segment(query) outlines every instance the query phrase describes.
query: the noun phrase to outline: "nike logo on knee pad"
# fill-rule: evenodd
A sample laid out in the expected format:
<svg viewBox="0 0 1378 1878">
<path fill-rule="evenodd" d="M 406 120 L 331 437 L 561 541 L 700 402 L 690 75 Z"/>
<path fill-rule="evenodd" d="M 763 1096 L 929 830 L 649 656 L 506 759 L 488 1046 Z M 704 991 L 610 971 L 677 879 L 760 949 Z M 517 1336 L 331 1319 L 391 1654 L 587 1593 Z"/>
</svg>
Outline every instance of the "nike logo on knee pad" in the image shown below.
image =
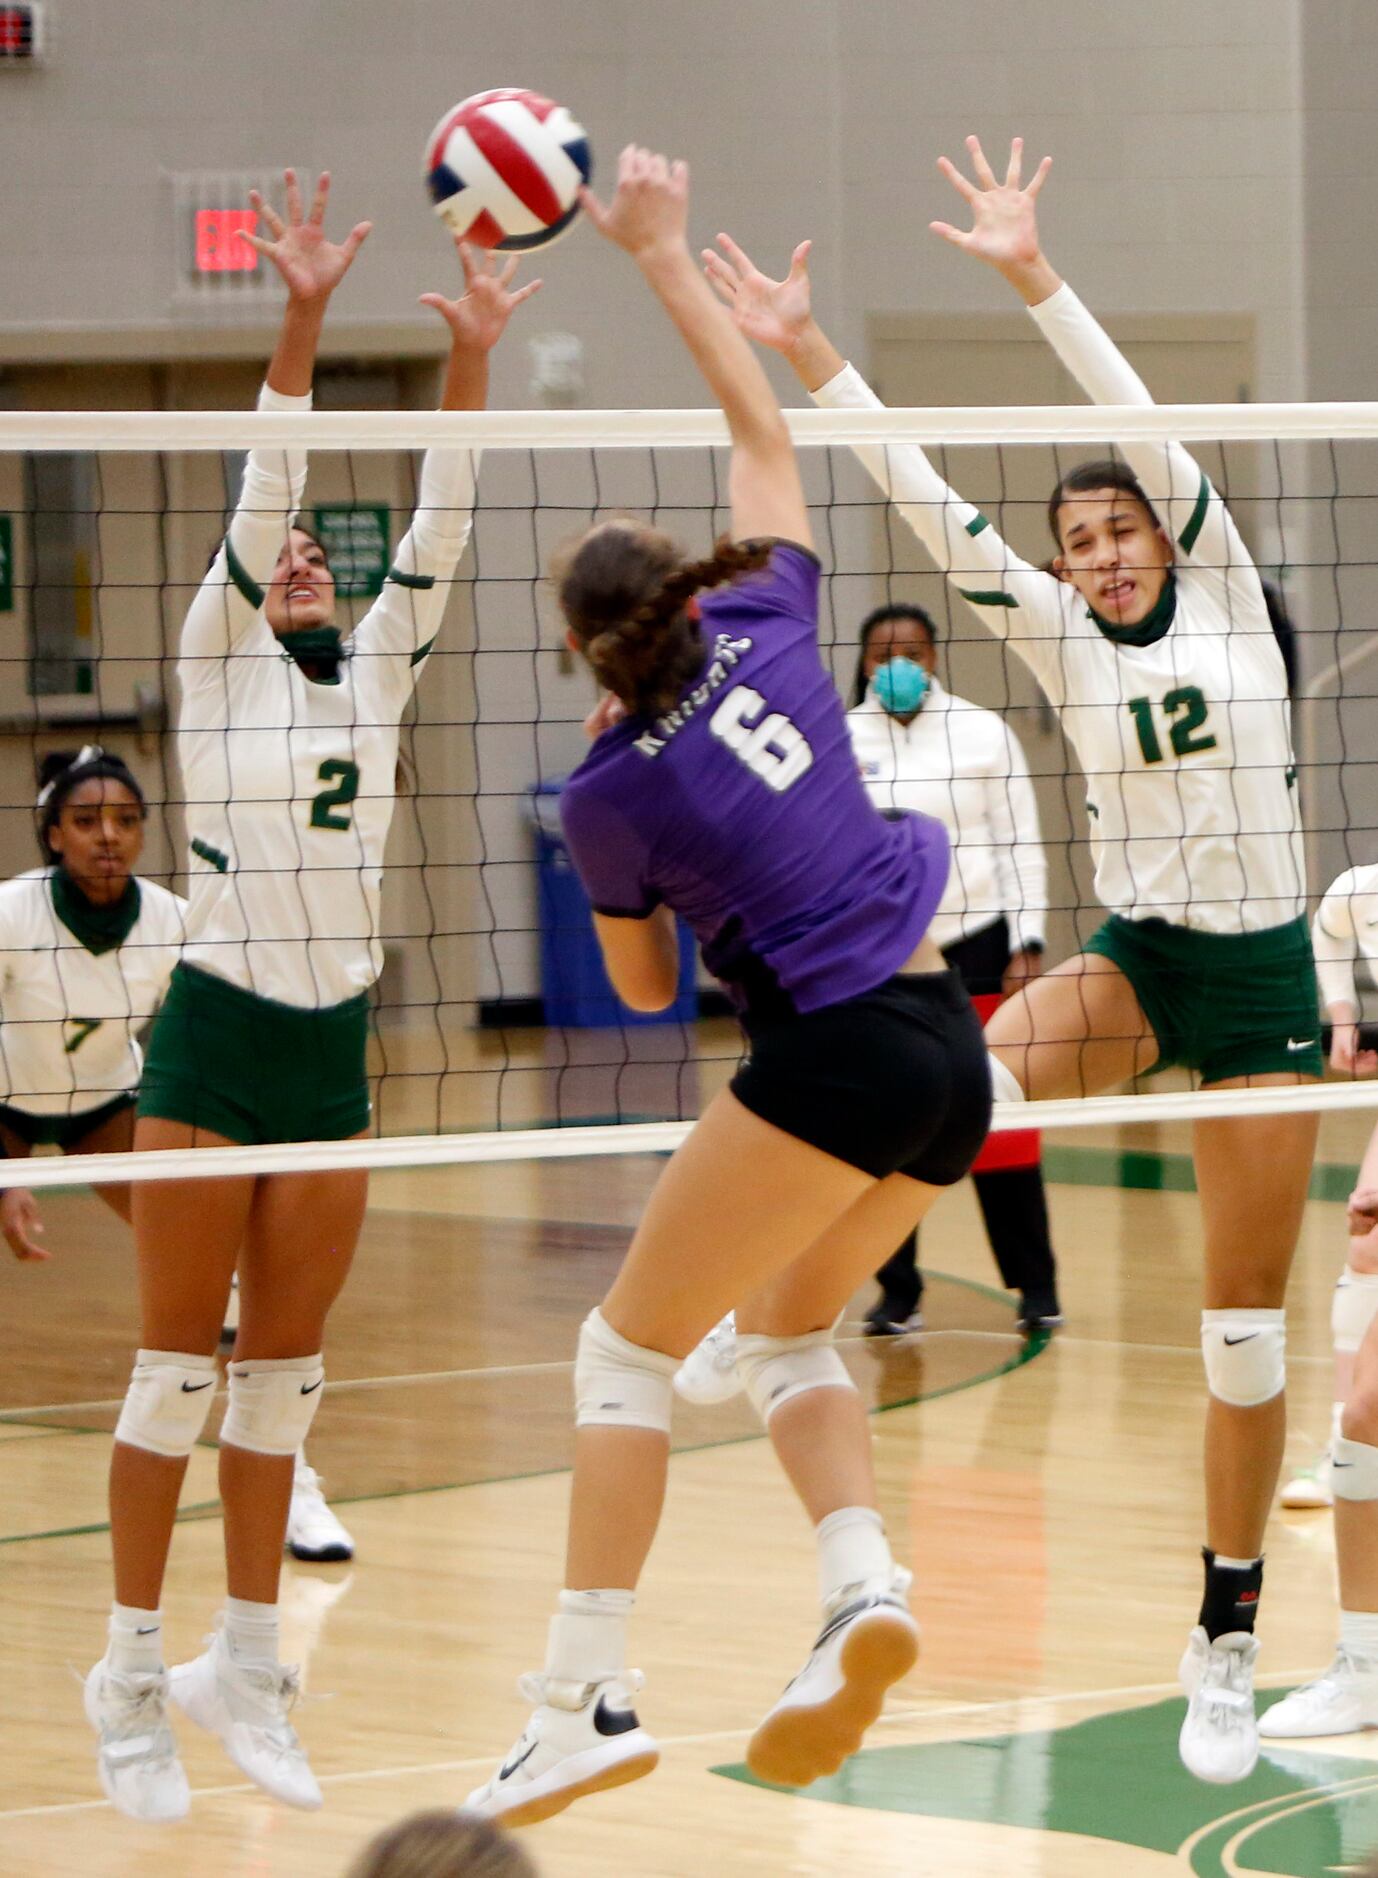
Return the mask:
<svg viewBox="0 0 1378 1878">
<path fill-rule="evenodd" d="M 201 1383 L 193 1384 L 184 1380 L 181 1385 L 181 1392 L 186 1393 L 198 1392 L 213 1385 L 215 1379 L 212 1377 Z"/>
<path fill-rule="evenodd" d="M 300 1392 L 303 1395 L 311 1393 L 322 1386 L 323 1381 L 323 1377 L 309 1385 L 302 1384 Z"/>
<path fill-rule="evenodd" d="M 1257 1331 L 1233 1338 L 1227 1332 L 1222 1339 L 1226 1345 L 1231 1347 L 1253 1339 L 1260 1335 Z"/>
</svg>

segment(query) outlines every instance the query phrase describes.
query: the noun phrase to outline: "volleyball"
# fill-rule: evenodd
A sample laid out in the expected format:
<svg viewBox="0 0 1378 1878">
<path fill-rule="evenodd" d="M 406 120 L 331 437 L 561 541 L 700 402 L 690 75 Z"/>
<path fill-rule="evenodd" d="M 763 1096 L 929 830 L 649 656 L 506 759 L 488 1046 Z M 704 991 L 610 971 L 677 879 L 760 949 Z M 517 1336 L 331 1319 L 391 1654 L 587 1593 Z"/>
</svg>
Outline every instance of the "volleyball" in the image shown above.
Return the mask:
<svg viewBox="0 0 1378 1878">
<path fill-rule="evenodd" d="M 591 153 L 586 133 L 566 109 L 527 89 L 501 88 L 481 92 L 461 102 L 442 117 L 427 142 L 423 162 L 426 182 L 437 213 L 456 235 L 483 248 L 521 251 L 542 247 L 563 235 L 578 214 L 578 189 L 591 178 Z"/>
</svg>

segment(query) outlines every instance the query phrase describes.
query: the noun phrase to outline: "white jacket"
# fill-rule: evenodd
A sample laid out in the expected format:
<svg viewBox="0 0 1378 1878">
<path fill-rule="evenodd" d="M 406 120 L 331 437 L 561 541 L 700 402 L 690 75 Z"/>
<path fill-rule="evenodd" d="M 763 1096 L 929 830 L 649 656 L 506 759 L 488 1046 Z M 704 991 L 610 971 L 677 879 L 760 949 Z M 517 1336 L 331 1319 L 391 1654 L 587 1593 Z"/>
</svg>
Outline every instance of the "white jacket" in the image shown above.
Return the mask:
<svg viewBox="0 0 1378 1878">
<path fill-rule="evenodd" d="M 1001 716 L 947 692 L 935 679 L 918 714 L 907 725 L 890 716 L 870 696 L 847 716 L 863 779 L 878 808 L 922 812 L 944 823 L 952 841 L 952 865 L 947 887 L 929 932 L 941 948 L 989 927 L 1002 915 L 1009 920 L 1013 949 L 1046 942 L 1047 874 L 1035 799 L 1025 755 L 1013 731 Z"/>
</svg>

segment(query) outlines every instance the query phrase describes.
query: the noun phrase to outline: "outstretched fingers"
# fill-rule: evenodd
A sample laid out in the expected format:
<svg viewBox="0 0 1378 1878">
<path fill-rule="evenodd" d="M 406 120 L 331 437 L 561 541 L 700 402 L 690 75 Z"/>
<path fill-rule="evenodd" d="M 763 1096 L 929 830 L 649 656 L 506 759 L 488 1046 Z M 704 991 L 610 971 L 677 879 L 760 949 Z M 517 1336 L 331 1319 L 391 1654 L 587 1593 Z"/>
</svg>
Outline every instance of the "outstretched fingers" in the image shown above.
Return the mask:
<svg viewBox="0 0 1378 1878">
<path fill-rule="evenodd" d="M 356 225 L 345 238 L 342 247 L 346 265 L 350 264 L 363 243 L 371 232 L 373 225 L 371 221 L 365 221 Z"/>
<path fill-rule="evenodd" d="M 1017 136 L 1012 139 L 1005 181 L 1006 187 L 1017 189 L 1021 184 L 1022 167 L 1023 139 Z"/>
<path fill-rule="evenodd" d="M 997 180 L 990 166 L 978 137 L 970 134 L 965 140 L 966 147 L 971 158 L 974 171 L 978 181 L 984 189 L 993 189 L 998 187 Z"/>
<path fill-rule="evenodd" d="M 704 249 L 701 253 L 705 274 L 710 284 L 726 305 L 733 306 L 736 302 L 740 283 L 737 275 L 730 265 L 711 249 Z"/>
<path fill-rule="evenodd" d="M 331 179 L 329 172 L 322 172 L 318 179 L 309 214 L 309 222 L 319 228 L 323 225 L 329 195 Z"/>
<path fill-rule="evenodd" d="M 727 234 L 720 232 L 716 238 L 719 246 L 735 270 L 738 276 L 742 278 L 758 271 L 754 263 L 741 247 Z"/>
<path fill-rule="evenodd" d="M 937 160 L 937 167 L 964 200 L 970 204 L 974 204 L 980 192 L 947 156 L 940 156 Z"/>
<path fill-rule="evenodd" d="M 293 226 L 301 225 L 302 217 L 302 194 L 295 169 L 289 168 L 284 171 L 285 197 L 288 223 Z"/>
<path fill-rule="evenodd" d="M 280 239 L 284 232 L 284 225 L 281 218 L 271 204 L 255 189 L 250 189 L 249 194 L 249 202 L 251 207 L 262 219 L 274 239 Z M 255 245 L 260 245 L 256 237 L 244 237 L 253 241 Z"/>
<path fill-rule="evenodd" d="M 1030 198 L 1036 197 L 1041 189 L 1054 161 L 1051 156 L 1045 156 L 1041 161 L 1037 170 L 1027 186 L 1026 193 Z"/>
</svg>

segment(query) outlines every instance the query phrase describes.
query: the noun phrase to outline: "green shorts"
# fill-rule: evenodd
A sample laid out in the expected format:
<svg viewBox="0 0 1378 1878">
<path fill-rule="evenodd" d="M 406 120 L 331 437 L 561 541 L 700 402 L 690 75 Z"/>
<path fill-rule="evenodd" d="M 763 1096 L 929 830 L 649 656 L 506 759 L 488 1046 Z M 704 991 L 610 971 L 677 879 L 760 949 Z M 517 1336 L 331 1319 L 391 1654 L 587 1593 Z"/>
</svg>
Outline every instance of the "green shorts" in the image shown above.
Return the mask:
<svg viewBox="0 0 1378 1878">
<path fill-rule="evenodd" d="M 304 1009 L 263 998 L 186 963 L 178 963 L 153 1028 L 139 1093 L 139 1116 L 187 1123 L 247 1145 L 348 1138 L 368 1125 L 370 1106 L 366 1067 L 368 995 L 319 1009 Z"/>
<path fill-rule="evenodd" d="M 65 1153 L 76 1147 L 90 1134 L 115 1116 L 133 1107 L 138 1098 L 136 1091 L 130 1089 L 93 1108 L 74 1113 L 66 1111 L 45 1114 L 27 1111 L 7 1104 L 0 1104 L 0 1124 L 30 1146 L 55 1145 Z"/>
<path fill-rule="evenodd" d="M 1319 1078 L 1324 1072 L 1318 990 L 1308 922 L 1303 918 L 1261 931 L 1238 934 L 1208 934 L 1156 919 L 1130 921 L 1113 914 L 1082 948 L 1111 960 L 1129 981 L 1152 1028 L 1160 1053 L 1154 1069 L 1180 1066 L 1199 1073 L 1203 1083 L 1288 1070 Z"/>
</svg>

